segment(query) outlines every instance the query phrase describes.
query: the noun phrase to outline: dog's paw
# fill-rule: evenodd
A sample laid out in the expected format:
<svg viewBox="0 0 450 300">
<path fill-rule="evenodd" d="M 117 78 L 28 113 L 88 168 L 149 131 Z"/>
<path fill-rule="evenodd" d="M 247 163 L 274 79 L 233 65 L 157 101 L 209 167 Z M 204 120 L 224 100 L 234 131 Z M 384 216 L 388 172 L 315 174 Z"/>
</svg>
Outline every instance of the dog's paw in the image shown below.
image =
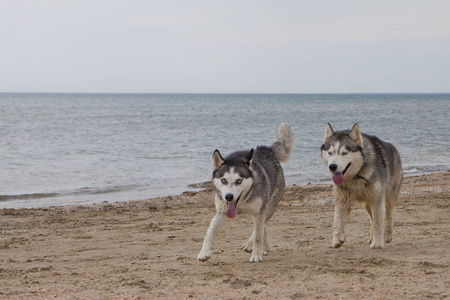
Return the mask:
<svg viewBox="0 0 450 300">
<path fill-rule="evenodd" d="M 385 232 L 384 237 L 384 239 L 386 243 L 390 243 L 392 241 L 393 237 L 393 236 L 392 232 L 388 233 L 390 232 Z"/>
<path fill-rule="evenodd" d="M 332 244 L 333 248 L 337 248 L 341 247 L 344 243 L 345 241 L 345 237 L 341 236 L 341 237 L 336 236 L 338 235 L 333 235 Z"/>
<path fill-rule="evenodd" d="M 250 262 L 254 263 L 255 262 L 262 262 L 263 260 L 263 256 L 262 254 L 258 254 L 252 253 L 252 255 L 250 259 Z"/>
<path fill-rule="evenodd" d="M 382 242 L 372 242 L 370 246 L 370 249 L 380 249 L 384 248 L 384 243 Z"/>
<path fill-rule="evenodd" d="M 252 253 L 253 249 L 253 241 L 252 243 L 249 239 L 249 241 L 247 241 L 245 245 L 244 244 L 243 249 L 245 252 Z"/>
<path fill-rule="evenodd" d="M 212 250 L 204 250 L 202 249 L 198 255 L 197 259 L 200 261 L 206 261 L 210 258 L 212 254 Z"/>
<path fill-rule="evenodd" d="M 337 242 L 336 244 L 334 241 L 332 247 L 335 248 L 340 248 L 343 244 L 343 242 Z"/>
</svg>

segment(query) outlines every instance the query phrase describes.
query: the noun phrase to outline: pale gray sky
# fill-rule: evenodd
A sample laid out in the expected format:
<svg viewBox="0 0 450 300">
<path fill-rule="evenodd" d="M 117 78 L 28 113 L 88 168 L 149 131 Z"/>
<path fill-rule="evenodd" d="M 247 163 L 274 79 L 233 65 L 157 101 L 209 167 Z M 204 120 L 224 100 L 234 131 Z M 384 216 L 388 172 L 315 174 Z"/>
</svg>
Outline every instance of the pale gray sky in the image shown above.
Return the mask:
<svg viewBox="0 0 450 300">
<path fill-rule="evenodd" d="M 427 93 L 450 92 L 450 0 L 351 0 L 310 0 L 232 1 L 198 0 L 119 1 L 113 0 L 50 0 L 46 1 L 0 0 L 0 92 L 71 92 L 168 93 L 359 93 L 406 92 Z"/>
</svg>

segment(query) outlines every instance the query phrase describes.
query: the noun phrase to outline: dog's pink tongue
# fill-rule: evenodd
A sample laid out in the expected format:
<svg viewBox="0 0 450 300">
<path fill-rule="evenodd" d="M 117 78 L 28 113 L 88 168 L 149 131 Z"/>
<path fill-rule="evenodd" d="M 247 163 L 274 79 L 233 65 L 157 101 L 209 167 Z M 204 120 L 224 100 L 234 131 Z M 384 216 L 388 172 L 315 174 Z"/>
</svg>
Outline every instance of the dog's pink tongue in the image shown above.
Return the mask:
<svg viewBox="0 0 450 300">
<path fill-rule="evenodd" d="M 341 185 L 344 181 L 344 177 L 342 173 L 343 172 L 337 172 L 339 173 L 334 173 L 332 178 L 335 184 L 337 185 Z"/>
<path fill-rule="evenodd" d="M 227 202 L 228 207 L 226 213 L 227 217 L 232 218 L 234 218 L 236 215 L 236 205 L 237 201 Z"/>
</svg>

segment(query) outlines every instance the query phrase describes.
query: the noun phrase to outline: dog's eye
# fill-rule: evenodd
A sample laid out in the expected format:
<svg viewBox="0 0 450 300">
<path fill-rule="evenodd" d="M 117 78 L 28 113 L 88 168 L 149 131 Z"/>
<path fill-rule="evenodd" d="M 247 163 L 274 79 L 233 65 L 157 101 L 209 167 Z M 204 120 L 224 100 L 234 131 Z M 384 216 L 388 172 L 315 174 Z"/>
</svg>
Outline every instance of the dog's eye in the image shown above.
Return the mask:
<svg viewBox="0 0 450 300">
<path fill-rule="evenodd" d="M 330 151 L 328 151 L 328 155 L 331 155 L 334 154 Z"/>
<path fill-rule="evenodd" d="M 235 183 L 238 185 L 242 183 L 243 180 L 241 179 L 237 179 Z"/>
<path fill-rule="evenodd" d="M 223 178 L 221 180 L 222 184 L 227 184 L 227 180 Z"/>
<path fill-rule="evenodd" d="M 348 152 L 343 152 L 342 155 L 344 156 L 348 154 Z"/>
</svg>

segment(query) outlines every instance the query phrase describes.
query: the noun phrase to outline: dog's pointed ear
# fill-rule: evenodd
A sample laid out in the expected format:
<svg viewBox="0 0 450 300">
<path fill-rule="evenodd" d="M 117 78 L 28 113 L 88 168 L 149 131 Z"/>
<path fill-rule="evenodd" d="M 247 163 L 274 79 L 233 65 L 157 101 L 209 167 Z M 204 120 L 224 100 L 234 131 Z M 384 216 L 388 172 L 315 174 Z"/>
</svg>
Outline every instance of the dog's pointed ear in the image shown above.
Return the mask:
<svg viewBox="0 0 450 300">
<path fill-rule="evenodd" d="M 214 152 L 213 156 L 212 163 L 213 170 L 215 170 L 220 167 L 220 166 L 224 164 L 225 161 L 224 160 L 219 151 L 219 150 L 216 149 Z"/>
<path fill-rule="evenodd" d="M 356 123 L 355 123 L 349 135 L 352 140 L 357 144 L 362 147 L 363 145 L 363 141 L 360 129 L 358 124 Z"/>
<path fill-rule="evenodd" d="M 332 128 L 330 123 L 328 123 L 326 127 L 324 141 L 325 142 L 335 133 Z"/>
<path fill-rule="evenodd" d="M 244 158 L 244 163 L 249 167 L 250 167 L 254 156 L 254 149 L 252 148 L 246 155 Z"/>
</svg>

